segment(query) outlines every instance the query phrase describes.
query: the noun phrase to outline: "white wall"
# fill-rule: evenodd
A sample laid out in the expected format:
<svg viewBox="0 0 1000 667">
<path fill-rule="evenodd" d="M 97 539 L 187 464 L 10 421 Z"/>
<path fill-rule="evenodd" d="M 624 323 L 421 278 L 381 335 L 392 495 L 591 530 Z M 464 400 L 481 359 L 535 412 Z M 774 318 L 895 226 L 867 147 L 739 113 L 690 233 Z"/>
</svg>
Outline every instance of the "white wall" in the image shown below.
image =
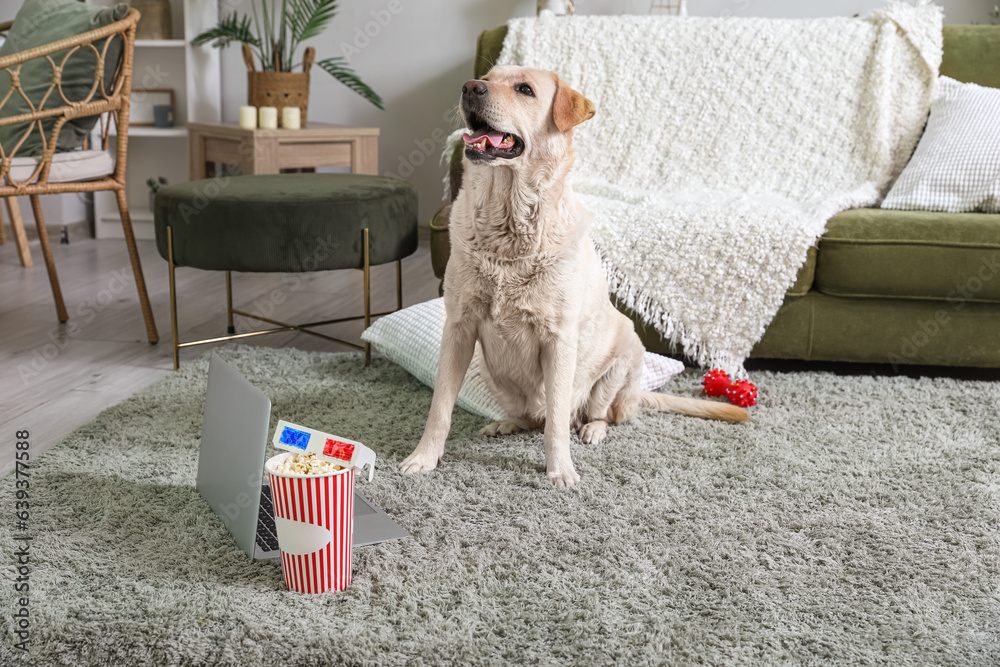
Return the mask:
<svg viewBox="0 0 1000 667">
<path fill-rule="evenodd" d="M 512 17 L 534 15 L 535 0 L 397 0 L 401 9 L 396 16 L 385 11 L 391 0 L 343 0 L 337 20 L 322 38 L 314 42 L 318 58 L 340 55 L 344 45 L 358 45 L 360 53 L 352 54 L 352 67 L 385 98 L 387 111 L 379 111 L 320 71 L 313 74 L 309 118 L 320 121 L 381 127 L 380 171 L 407 175 L 420 194 L 421 219 L 425 223 L 440 205 L 442 169 L 438 164 L 441 138 L 457 125 L 448 114 L 455 109 L 461 84 L 471 77 L 477 36 L 481 30 L 503 24 Z M 849 15 L 882 7 L 882 0 L 830 0 L 823 2 L 796 0 L 688 0 L 691 15 L 716 15 L 794 17 Z M 245 67 L 238 50 L 232 47 L 223 56 L 223 118 L 234 121 L 239 107 L 246 99 Z M 993 0 L 943 0 L 948 23 L 988 22 Z M 578 13 L 648 13 L 649 0 L 576 0 Z M 386 26 L 372 23 L 380 12 Z M 362 32 L 366 26 L 374 36 L 366 39 Z"/>
</svg>

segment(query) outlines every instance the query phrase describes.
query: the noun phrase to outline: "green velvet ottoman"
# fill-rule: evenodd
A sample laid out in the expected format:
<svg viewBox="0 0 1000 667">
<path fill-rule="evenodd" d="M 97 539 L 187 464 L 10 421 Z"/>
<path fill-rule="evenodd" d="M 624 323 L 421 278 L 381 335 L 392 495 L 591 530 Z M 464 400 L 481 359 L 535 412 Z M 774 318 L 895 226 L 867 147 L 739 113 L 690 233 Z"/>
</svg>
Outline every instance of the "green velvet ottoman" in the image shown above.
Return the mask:
<svg viewBox="0 0 1000 667">
<path fill-rule="evenodd" d="M 297 330 L 366 352 L 366 364 L 370 359 L 370 346 L 347 342 L 313 331 L 311 327 L 364 318 L 366 328 L 372 318 L 389 313 L 370 313 L 370 267 L 395 261 L 397 266 L 397 309 L 402 307 L 401 260 L 417 250 L 417 194 L 407 182 L 395 178 L 348 174 L 280 174 L 214 178 L 171 185 L 158 190 L 154 205 L 155 232 L 158 251 L 169 264 L 174 369 L 179 367 L 179 348 L 269 333 Z M 231 271 L 292 273 L 333 270 L 362 269 L 364 273 L 364 315 L 292 325 L 233 309 Z M 179 266 L 226 272 L 228 335 L 195 341 L 179 342 L 174 268 Z M 236 334 L 233 320 L 234 314 L 274 324 L 275 328 Z"/>
</svg>

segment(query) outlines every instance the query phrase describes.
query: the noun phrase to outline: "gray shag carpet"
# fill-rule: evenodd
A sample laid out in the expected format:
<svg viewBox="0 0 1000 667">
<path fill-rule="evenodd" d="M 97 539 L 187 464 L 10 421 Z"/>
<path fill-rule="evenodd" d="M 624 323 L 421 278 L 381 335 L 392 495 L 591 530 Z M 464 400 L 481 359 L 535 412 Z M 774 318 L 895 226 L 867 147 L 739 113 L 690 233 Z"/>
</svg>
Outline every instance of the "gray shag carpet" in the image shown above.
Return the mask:
<svg viewBox="0 0 1000 667">
<path fill-rule="evenodd" d="M 279 562 L 249 563 L 194 489 L 207 366 L 205 357 L 104 413 L 33 464 L 31 482 L 30 654 L 12 650 L 11 613 L 15 609 L 12 511 L 0 528 L 5 573 L 0 664 L 81 665 L 709 664 L 983 665 L 1000 663 L 1000 441 L 1000 383 L 894 377 L 844 377 L 820 373 L 755 373 L 762 396 L 749 424 L 732 425 L 646 411 L 599 446 L 572 445 L 582 484 L 570 490 L 556 490 L 544 479 L 540 433 L 486 440 L 476 434 L 484 420 L 458 410 L 443 462 L 433 473 L 404 478 L 395 469 L 421 435 L 432 392 L 382 358 L 366 369 L 360 356 L 230 346 L 221 353 L 271 396 L 277 416 L 357 439 L 376 449 L 380 459 L 374 483 L 360 482 L 362 490 L 413 533 L 410 539 L 356 549 L 353 584 L 346 592 L 307 596 L 284 591 Z M 674 379 L 664 391 L 696 396 L 700 374 L 690 371 Z M 4 507 L 13 509 L 14 478 L 0 483 Z"/>
</svg>

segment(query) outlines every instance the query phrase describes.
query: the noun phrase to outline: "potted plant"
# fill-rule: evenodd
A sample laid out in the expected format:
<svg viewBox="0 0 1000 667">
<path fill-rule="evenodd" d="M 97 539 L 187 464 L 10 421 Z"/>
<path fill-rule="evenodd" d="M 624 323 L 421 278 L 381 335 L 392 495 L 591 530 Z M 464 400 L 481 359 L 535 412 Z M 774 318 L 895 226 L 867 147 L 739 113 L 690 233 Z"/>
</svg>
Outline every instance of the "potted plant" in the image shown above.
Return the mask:
<svg viewBox="0 0 1000 667">
<path fill-rule="evenodd" d="M 279 120 L 283 106 L 300 107 L 302 127 L 306 126 L 309 89 L 309 69 L 313 63 L 315 50 L 311 47 L 304 49 L 302 61 L 296 61 L 296 54 L 302 42 L 320 35 L 335 17 L 337 10 L 337 0 L 251 0 L 252 17 L 234 12 L 221 20 L 216 26 L 196 36 L 192 41 L 193 45 L 210 44 L 221 49 L 234 42 L 241 43 L 248 70 L 248 105 L 277 107 Z M 380 109 L 384 109 L 382 98 L 358 77 L 343 57 L 333 57 L 315 62 L 318 66 L 349 88 Z M 302 72 L 292 71 L 301 64 Z M 260 71 L 255 67 L 259 61 Z"/>
</svg>

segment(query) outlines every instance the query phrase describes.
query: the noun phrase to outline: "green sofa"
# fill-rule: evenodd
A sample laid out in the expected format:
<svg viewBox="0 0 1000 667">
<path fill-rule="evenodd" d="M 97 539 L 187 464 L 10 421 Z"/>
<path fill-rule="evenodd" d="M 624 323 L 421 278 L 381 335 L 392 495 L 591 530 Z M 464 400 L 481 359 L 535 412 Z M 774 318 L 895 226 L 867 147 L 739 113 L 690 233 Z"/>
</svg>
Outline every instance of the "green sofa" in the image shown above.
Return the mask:
<svg viewBox="0 0 1000 667">
<path fill-rule="evenodd" d="M 830 219 L 825 234 L 811 251 L 782 306 L 752 353 L 753 358 L 981 367 L 1000 368 L 1000 215 L 894 211 L 878 209 L 851 209 Z M 942 73 L 957 80 L 1000 88 L 1000 26 L 945 26 Z M 443 278 L 449 252 L 448 229 L 450 203 L 431 220 L 432 260 L 436 276 Z M 475 77 L 482 77 L 499 55 L 507 27 L 484 31 L 478 38 Z M 657 332 L 623 308 L 633 319 L 648 350 L 671 353 Z M 452 197 L 457 194 L 461 180 L 462 154 L 456 150 L 451 169 Z"/>
</svg>

